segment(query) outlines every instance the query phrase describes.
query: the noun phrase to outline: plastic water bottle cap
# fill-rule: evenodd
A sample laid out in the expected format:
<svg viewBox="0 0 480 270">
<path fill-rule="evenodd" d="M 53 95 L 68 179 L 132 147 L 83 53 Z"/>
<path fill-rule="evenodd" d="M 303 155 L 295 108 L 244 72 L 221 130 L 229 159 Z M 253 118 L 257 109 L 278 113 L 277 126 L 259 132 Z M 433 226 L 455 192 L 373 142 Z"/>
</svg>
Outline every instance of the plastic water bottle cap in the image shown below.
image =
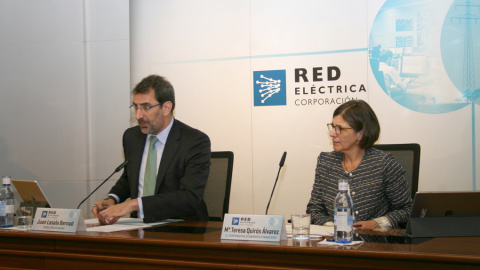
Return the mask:
<svg viewBox="0 0 480 270">
<path fill-rule="evenodd" d="M 3 175 L 2 180 L 3 185 L 9 184 L 8 185 L 12 184 L 11 183 L 11 179 L 10 176 L 4 176 Z"/>
</svg>

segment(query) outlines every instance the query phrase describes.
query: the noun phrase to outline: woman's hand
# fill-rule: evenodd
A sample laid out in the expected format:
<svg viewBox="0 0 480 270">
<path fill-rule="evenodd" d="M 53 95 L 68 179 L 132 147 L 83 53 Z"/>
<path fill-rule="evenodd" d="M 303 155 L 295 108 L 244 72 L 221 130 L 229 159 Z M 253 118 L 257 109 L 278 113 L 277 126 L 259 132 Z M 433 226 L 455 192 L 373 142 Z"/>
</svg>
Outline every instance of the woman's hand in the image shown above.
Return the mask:
<svg viewBox="0 0 480 270">
<path fill-rule="evenodd" d="M 373 229 L 380 228 L 379 224 L 374 220 L 370 220 L 366 221 L 362 221 L 354 223 L 353 226 L 357 228 L 366 229 Z"/>
</svg>

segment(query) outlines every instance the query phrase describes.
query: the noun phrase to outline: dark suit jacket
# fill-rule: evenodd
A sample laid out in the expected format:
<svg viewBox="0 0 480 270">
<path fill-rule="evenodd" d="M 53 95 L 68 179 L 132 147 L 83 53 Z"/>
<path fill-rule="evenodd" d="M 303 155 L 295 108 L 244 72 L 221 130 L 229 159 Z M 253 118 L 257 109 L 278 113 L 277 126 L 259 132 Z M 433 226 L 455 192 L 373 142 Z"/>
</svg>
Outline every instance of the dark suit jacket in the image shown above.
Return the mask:
<svg viewBox="0 0 480 270">
<path fill-rule="evenodd" d="M 209 173 L 211 150 L 210 138 L 205 134 L 175 119 L 165 145 L 158 172 L 155 195 L 142 198 L 145 223 L 172 218 L 191 220 L 208 220 L 208 212 L 203 196 Z M 139 174 L 141 162 L 147 135 L 143 134 L 139 126 L 135 126 L 126 130 L 123 137 L 124 156 L 128 162 L 121 177 L 109 192 L 118 196 L 122 202 L 129 198 L 135 199 L 138 195 Z"/>
</svg>

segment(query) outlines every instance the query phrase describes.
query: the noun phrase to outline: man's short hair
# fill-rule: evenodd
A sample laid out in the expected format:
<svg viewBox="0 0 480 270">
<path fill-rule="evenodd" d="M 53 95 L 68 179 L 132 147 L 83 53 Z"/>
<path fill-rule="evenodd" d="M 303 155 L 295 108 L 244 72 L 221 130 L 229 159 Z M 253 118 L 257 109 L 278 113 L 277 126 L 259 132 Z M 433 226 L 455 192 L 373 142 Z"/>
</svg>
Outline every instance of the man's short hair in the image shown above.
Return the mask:
<svg viewBox="0 0 480 270">
<path fill-rule="evenodd" d="M 133 94 L 147 94 L 152 88 L 154 91 L 156 100 L 161 104 L 168 101 L 172 102 L 172 113 L 175 107 L 175 96 L 174 89 L 170 82 L 163 77 L 158 75 L 152 75 L 145 77 L 142 81 L 138 83 L 132 91 Z"/>
<path fill-rule="evenodd" d="M 367 149 L 373 146 L 374 143 L 378 140 L 380 133 L 380 125 L 376 116 L 373 110 L 368 103 L 362 100 L 351 100 L 339 106 L 334 112 L 333 117 L 341 115 L 346 122 L 353 128 L 355 132 L 363 131 L 363 136 L 359 143 L 359 147 L 363 149 Z"/>
</svg>

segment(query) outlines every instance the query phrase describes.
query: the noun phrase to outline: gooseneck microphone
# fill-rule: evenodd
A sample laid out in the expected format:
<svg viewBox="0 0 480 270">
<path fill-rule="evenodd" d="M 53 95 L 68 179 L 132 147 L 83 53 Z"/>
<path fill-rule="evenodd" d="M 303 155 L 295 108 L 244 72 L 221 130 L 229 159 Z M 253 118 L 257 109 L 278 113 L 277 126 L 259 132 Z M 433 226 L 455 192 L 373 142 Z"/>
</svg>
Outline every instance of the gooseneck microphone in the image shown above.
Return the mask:
<svg viewBox="0 0 480 270">
<path fill-rule="evenodd" d="M 83 202 L 84 202 L 96 191 L 106 182 L 116 173 L 123 169 L 128 162 L 128 160 L 126 160 L 121 164 L 119 165 L 111 175 L 107 178 L 94 190 L 83 200 L 80 203 L 77 208 L 78 210 Z"/>
<path fill-rule="evenodd" d="M 265 214 L 267 215 L 268 213 L 269 206 L 271 202 L 274 192 L 279 176 L 281 168 L 282 168 L 285 162 L 286 157 L 287 153 L 286 151 L 285 151 L 282 156 L 281 160 L 279 164 L 279 168 L 275 182 L 269 201 L 267 205 Z"/>
</svg>

